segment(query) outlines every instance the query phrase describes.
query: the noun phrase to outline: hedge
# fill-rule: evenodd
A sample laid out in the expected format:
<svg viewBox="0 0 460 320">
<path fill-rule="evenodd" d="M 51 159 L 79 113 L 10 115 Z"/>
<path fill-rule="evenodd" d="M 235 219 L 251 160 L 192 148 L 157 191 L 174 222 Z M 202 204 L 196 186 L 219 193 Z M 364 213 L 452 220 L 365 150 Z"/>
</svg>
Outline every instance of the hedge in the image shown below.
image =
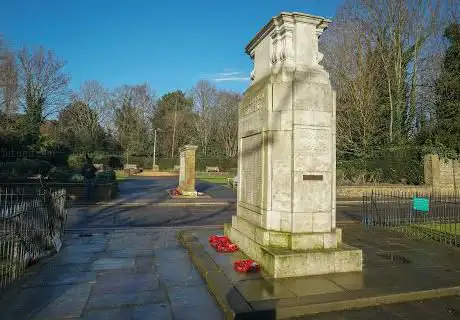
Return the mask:
<svg viewBox="0 0 460 320">
<path fill-rule="evenodd" d="M 25 158 L 31 160 L 41 161 L 45 161 L 49 163 L 53 166 L 57 166 L 58 167 L 63 166 L 67 166 L 68 162 L 68 156 L 70 155 L 64 152 L 49 151 L 41 152 L 21 150 L 14 150 L 0 149 L 0 158 L 1 162 L 12 162 L 19 161 Z"/>
<path fill-rule="evenodd" d="M 196 169 L 199 171 L 205 171 L 206 166 L 218 166 L 221 171 L 235 171 L 237 166 L 237 159 L 213 158 L 196 158 Z M 96 155 L 92 156 L 93 163 L 108 165 L 115 169 L 121 169 L 126 162 L 126 157 L 118 156 L 100 156 Z M 129 164 L 134 164 L 147 170 L 152 168 L 153 162 L 152 157 L 138 156 L 129 156 Z M 160 170 L 164 171 L 173 169 L 175 165 L 179 165 L 179 158 L 175 159 L 167 158 L 159 158 L 156 162 Z M 85 155 L 83 154 L 75 154 L 69 156 L 69 166 L 72 168 L 80 168 L 84 165 Z"/>
<path fill-rule="evenodd" d="M 49 162 L 44 160 L 30 159 L 21 159 L 13 162 L 3 162 L 0 168 L 0 176 L 5 179 L 12 178 L 26 178 L 35 175 L 39 174 L 46 175 L 51 171 L 52 166 Z"/>
</svg>

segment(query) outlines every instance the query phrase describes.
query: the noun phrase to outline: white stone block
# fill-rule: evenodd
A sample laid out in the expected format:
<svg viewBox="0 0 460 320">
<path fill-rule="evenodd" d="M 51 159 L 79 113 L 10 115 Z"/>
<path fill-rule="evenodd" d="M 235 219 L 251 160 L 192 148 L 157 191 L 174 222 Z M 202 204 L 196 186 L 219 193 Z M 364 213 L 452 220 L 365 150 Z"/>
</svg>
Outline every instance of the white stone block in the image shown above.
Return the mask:
<svg viewBox="0 0 460 320">
<path fill-rule="evenodd" d="M 332 112 L 333 103 L 332 102 L 332 91 L 330 85 L 326 84 L 322 84 L 306 82 L 297 82 L 295 85 L 295 90 L 296 94 L 294 100 L 294 109 Z"/>
<path fill-rule="evenodd" d="M 291 249 L 294 250 L 307 250 L 320 249 L 324 248 L 324 239 L 323 234 L 317 233 L 319 234 L 315 234 L 311 233 L 313 234 L 303 234 L 299 235 L 293 234 L 291 240 Z"/>
<path fill-rule="evenodd" d="M 324 233 L 323 238 L 323 248 L 329 249 L 330 248 L 337 248 L 337 234 L 334 229 L 332 232 L 330 232 Z"/>
<path fill-rule="evenodd" d="M 332 212 L 329 211 L 325 212 L 314 212 L 312 216 L 313 233 L 314 232 L 330 232 L 331 230 L 331 213 Z"/>
<path fill-rule="evenodd" d="M 330 154 L 324 153 L 318 153 L 294 152 L 294 167 L 296 171 L 310 172 L 314 171 L 323 172 L 327 172 L 331 170 L 332 162 L 331 164 Z"/>
<path fill-rule="evenodd" d="M 279 111 L 277 112 L 270 112 L 268 115 L 268 121 L 269 125 L 267 129 L 276 131 L 281 130 L 281 112 Z"/>
<path fill-rule="evenodd" d="M 292 215 L 293 219 L 292 226 L 292 232 L 297 233 L 306 233 L 313 232 L 313 217 L 312 213 L 308 212 L 293 212 Z"/>
<path fill-rule="evenodd" d="M 280 126 L 280 130 L 288 131 L 292 131 L 293 127 L 292 128 L 293 122 L 293 114 L 291 110 L 287 111 L 281 111 Z"/>
<path fill-rule="evenodd" d="M 322 127 L 318 128 L 308 127 L 307 128 L 303 127 L 295 126 L 293 131 L 294 137 L 294 153 L 315 153 L 328 154 L 331 158 L 331 133 L 330 128 L 326 128 Z"/>
<path fill-rule="evenodd" d="M 280 233 L 272 232 L 269 237 L 270 239 L 270 246 L 278 247 L 282 247 L 285 248 L 289 246 L 290 239 L 287 233 Z"/>
<path fill-rule="evenodd" d="M 277 82 L 273 84 L 273 107 L 272 111 L 279 111 L 292 110 L 292 84 L 289 82 Z"/>
<path fill-rule="evenodd" d="M 331 212 L 332 207 L 331 200 L 331 177 L 330 173 L 320 172 L 301 172 L 295 171 L 294 174 L 293 201 L 293 212 Z M 303 180 L 303 175 L 323 175 L 323 180 L 319 181 L 311 180 Z"/>
<path fill-rule="evenodd" d="M 280 220 L 280 230 L 283 232 L 292 232 L 292 216 L 291 212 L 284 212 L 286 213 L 281 213 Z"/>
<path fill-rule="evenodd" d="M 340 273 L 345 272 L 351 272 L 362 271 L 362 259 L 363 259 L 361 250 L 355 250 L 343 250 L 335 252 L 335 261 L 334 272 Z"/>
<path fill-rule="evenodd" d="M 289 212 L 284 212 L 282 213 L 278 211 L 274 210 L 268 210 L 266 216 L 266 223 L 265 228 L 269 230 L 273 230 L 280 231 L 281 229 L 281 214 L 289 214 Z"/>
<path fill-rule="evenodd" d="M 332 229 L 336 228 L 336 208 L 332 208 L 331 211 L 331 227 Z M 332 203 L 334 204 L 336 202 L 333 198 Z"/>
<path fill-rule="evenodd" d="M 316 275 L 334 273 L 335 271 L 334 267 L 335 267 L 334 258 L 335 260 L 335 255 L 329 252 L 325 251 L 323 252 L 312 252 L 307 255 L 307 275 Z"/>
</svg>

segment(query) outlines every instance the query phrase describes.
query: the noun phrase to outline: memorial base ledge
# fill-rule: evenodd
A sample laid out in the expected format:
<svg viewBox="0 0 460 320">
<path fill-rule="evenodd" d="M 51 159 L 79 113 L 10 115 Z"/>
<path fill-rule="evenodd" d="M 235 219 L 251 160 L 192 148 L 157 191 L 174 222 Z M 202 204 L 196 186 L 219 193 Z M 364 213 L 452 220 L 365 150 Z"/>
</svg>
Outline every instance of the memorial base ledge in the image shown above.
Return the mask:
<svg viewBox="0 0 460 320">
<path fill-rule="evenodd" d="M 275 278 L 280 278 L 301 277 L 325 274 L 352 272 L 361 272 L 363 255 L 360 249 L 342 243 L 338 243 L 336 248 L 326 248 L 303 250 L 293 250 L 286 248 L 262 245 L 244 233 L 227 223 L 224 227 L 225 235 L 229 237 L 249 257 L 259 263 L 266 272 Z"/>
</svg>

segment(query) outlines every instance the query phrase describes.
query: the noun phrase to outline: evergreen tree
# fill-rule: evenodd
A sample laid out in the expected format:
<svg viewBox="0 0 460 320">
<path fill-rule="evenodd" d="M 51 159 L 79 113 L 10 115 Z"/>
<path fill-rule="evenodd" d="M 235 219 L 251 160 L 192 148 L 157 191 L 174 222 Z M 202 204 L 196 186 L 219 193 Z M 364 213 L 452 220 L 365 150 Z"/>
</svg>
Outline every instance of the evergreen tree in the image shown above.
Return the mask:
<svg viewBox="0 0 460 320">
<path fill-rule="evenodd" d="M 439 98 L 436 107 L 436 118 L 437 122 L 436 129 L 436 140 L 447 148 L 460 154 L 460 24 L 454 23 L 447 27 L 444 36 L 449 42 L 449 47 L 446 52 L 442 71 L 436 85 L 436 90 Z"/>
</svg>

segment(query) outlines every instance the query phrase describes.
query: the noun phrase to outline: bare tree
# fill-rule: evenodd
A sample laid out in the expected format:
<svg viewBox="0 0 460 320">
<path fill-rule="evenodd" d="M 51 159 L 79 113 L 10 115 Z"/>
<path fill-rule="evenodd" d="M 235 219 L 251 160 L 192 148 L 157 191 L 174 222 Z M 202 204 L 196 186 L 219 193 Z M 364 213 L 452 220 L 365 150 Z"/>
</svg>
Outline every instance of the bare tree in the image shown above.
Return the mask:
<svg viewBox="0 0 460 320">
<path fill-rule="evenodd" d="M 420 56 L 428 39 L 438 30 L 440 0 L 385 0 L 381 1 L 371 0 L 360 0 L 362 11 L 355 11 L 355 17 L 370 27 L 368 35 L 376 44 L 377 52 L 381 58 L 387 84 L 388 100 L 390 108 L 390 120 L 389 135 L 390 141 L 403 139 L 409 136 L 415 125 L 416 115 L 417 81 L 418 67 L 420 63 Z"/>
<path fill-rule="evenodd" d="M 215 114 L 217 119 L 216 123 L 217 127 L 216 129 L 217 137 L 224 150 L 224 153 L 227 158 L 232 158 L 236 157 L 238 149 L 238 107 L 242 97 L 236 93 L 223 91 L 218 93 L 217 111 Z"/>
<path fill-rule="evenodd" d="M 84 82 L 80 87 L 79 93 L 77 95 L 79 100 L 83 101 L 93 110 L 97 113 L 98 117 L 98 122 L 103 128 L 110 129 L 110 123 L 113 122 L 113 109 L 110 104 L 110 94 L 109 90 L 105 88 L 102 84 L 95 80 L 90 80 Z"/>
<path fill-rule="evenodd" d="M 1 37 L 0 38 L 0 109 L 6 114 L 10 115 L 13 113 L 17 112 L 18 106 L 18 81 L 17 68 L 14 54 L 6 48 Z"/>
<path fill-rule="evenodd" d="M 102 135 L 102 129 L 99 125 L 97 112 L 93 110 L 84 102 L 79 100 L 75 100 L 64 109 L 62 111 L 59 116 L 58 131 L 60 136 L 65 140 L 81 151 L 94 151 L 98 146 L 101 141 L 99 141 Z"/>
<path fill-rule="evenodd" d="M 15 62 L 14 56 L 10 51 L 4 54 L 3 60 L 0 64 L 0 102 L 1 110 L 6 114 L 11 114 L 17 112 L 18 108 L 18 81 L 17 70 Z"/>
<path fill-rule="evenodd" d="M 153 146 L 149 147 L 149 143 L 152 139 L 151 135 L 153 134 L 151 118 L 155 108 L 154 97 L 154 93 L 147 84 L 132 86 L 124 86 L 116 90 L 116 96 L 114 104 L 116 106 L 115 111 L 115 125 L 118 135 L 120 143 L 125 150 L 128 162 L 130 153 L 136 153 L 153 152 Z"/>
<path fill-rule="evenodd" d="M 365 151 L 370 146 L 374 144 L 376 139 L 379 135 L 381 121 L 380 117 L 382 108 L 378 103 L 378 88 L 377 84 L 381 78 L 378 72 L 380 65 L 379 60 L 372 54 L 373 48 L 371 42 L 366 39 L 366 25 L 358 21 L 348 19 L 348 14 L 353 8 L 350 3 L 341 10 L 330 28 L 321 39 L 320 45 L 324 55 L 324 63 L 331 76 L 332 83 L 337 92 L 337 142 L 339 146 L 338 151 L 358 154 Z"/>
<path fill-rule="evenodd" d="M 214 108 L 216 107 L 217 101 L 217 90 L 210 82 L 201 80 L 195 86 L 192 90 L 192 93 L 195 109 L 198 115 L 195 122 L 195 127 L 197 138 L 201 145 L 202 153 L 206 156 L 207 154 L 210 136 L 214 126 L 213 119 Z"/>
<path fill-rule="evenodd" d="M 423 99 L 423 90 L 418 90 L 426 77 L 426 62 L 431 60 L 435 52 L 427 49 L 440 30 L 439 25 L 440 0 L 348 0 L 340 9 L 331 27 L 321 39 L 322 45 L 325 49 L 325 63 L 337 90 L 338 142 L 343 149 L 353 150 L 350 145 L 360 148 L 370 144 L 389 142 L 402 142 L 414 136 L 427 106 Z M 387 139 L 375 140 L 376 134 Z M 382 125 L 386 125 L 386 135 L 382 129 Z M 355 131 L 360 128 L 360 135 Z"/>
<path fill-rule="evenodd" d="M 19 66 L 19 83 L 21 102 L 26 109 L 35 106 L 40 108 L 39 113 L 42 120 L 58 112 L 65 104 L 69 96 L 68 84 L 70 80 L 70 76 L 64 72 L 63 68 L 65 64 L 62 60 L 58 59 L 52 51 L 46 51 L 42 46 L 31 51 L 26 48 L 22 49 L 18 54 Z"/>
</svg>

